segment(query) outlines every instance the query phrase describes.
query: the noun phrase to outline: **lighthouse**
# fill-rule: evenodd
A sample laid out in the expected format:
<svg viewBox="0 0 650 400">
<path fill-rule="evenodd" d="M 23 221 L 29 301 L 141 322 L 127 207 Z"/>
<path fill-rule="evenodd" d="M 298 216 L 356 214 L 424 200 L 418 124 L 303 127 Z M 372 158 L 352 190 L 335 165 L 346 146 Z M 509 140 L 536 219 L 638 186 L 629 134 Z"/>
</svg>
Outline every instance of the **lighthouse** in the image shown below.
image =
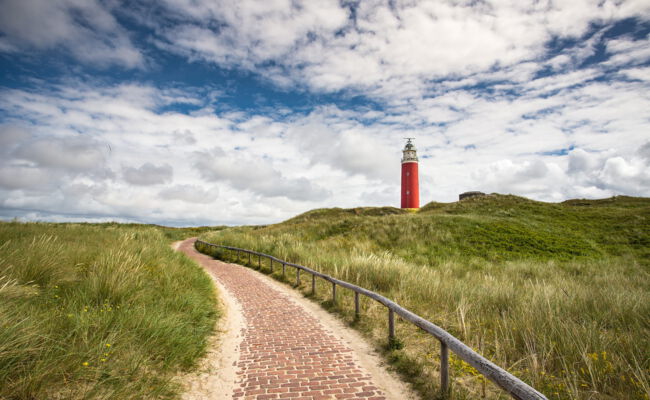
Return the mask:
<svg viewBox="0 0 650 400">
<path fill-rule="evenodd" d="M 402 166 L 401 181 L 401 208 L 406 209 L 419 209 L 419 189 L 418 166 L 418 161 L 416 149 L 412 142 L 412 138 L 406 138 L 407 142 L 403 150 L 403 157 L 401 161 Z"/>
</svg>

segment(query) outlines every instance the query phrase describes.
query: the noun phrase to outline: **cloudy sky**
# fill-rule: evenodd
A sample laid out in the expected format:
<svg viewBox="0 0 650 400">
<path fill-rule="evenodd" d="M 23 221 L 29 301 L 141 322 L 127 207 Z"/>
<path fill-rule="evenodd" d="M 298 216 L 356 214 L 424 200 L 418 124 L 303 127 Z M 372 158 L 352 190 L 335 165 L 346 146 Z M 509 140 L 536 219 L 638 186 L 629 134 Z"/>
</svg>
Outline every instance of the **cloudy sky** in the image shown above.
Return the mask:
<svg viewBox="0 0 650 400">
<path fill-rule="evenodd" d="M 570 198 L 601 198 L 615 195 L 650 196 L 650 2 L 646 0 L 233 0 L 0 0 L 0 219 L 63 221 L 130 221 L 178 225 L 255 224 L 278 222 L 301 212 L 320 207 L 399 206 L 400 157 L 405 137 L 414 137 L 420 158 L 421 203 L 455 201 L 460 192 L 471 190 L 516 194 L 553 203 Z"/>
</svg>

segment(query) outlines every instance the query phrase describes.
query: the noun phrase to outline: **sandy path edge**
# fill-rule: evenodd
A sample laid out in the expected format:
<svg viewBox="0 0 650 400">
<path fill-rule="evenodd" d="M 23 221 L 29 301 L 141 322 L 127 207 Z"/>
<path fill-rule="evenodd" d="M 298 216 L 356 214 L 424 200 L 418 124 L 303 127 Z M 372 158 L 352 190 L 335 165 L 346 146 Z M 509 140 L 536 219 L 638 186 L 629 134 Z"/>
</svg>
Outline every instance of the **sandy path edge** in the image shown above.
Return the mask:
<svg viewBox="0 0 650 400">
<path fill-rule="evenodd" d="M 223 286 L 215 277 L 206 270 L 207 274 L 213 281 L 222 314 L 216 324 L 214 334 L 209 338 L 205 356 L 199 361 L 199 366 L 195 371 L 177 376 L 177 380 L 184 388 L 181 399 L 186 400 L 221 399 L 231 399 L 234 391 L 236 380 L 236 364 L 239 358 L 239 348 L 242 338 L 240 333 L 244 326 L 240 304 Z M 177 252 L 183 240 L 172 243 L 172 248 Z"/>
<path fill-rule="evenodd" d="M 202 361 L 199 371 L 181 376 L 180 380 L 187 390 L 181 397 L 186 400 L 194 400 L 211 398 L 218 399 L 230 399 L 235 386 L 236 374 L 235 364 L 239 357 L 239 345 L 242 339 L 240 332 L 244 326 L 241 308 L 237 301 L 221 284 L 215 277 L 206 270 L 215 283 L 224 314 L 218 323 L 218 330 L 210 340 L 207 354 Z M 362 337 L 360 333 L 349 327 L 337 317 L 324 310 L 320 305 L 306 298 L 303 294 L 263 273 L 247 268 L 270 286 L 284 294 L 295 304 L 301 307 L 320 321 L 324 328 L 353 350 L 360 365 L 371 375 L 372 379 L 384 392 L 388 400 L 415 400 L 421 398 L 392 371 L 388 370 L 382 356 Z M 183 241 L 173 243 L 172 247 L 176 251 Z"/>
</svg>

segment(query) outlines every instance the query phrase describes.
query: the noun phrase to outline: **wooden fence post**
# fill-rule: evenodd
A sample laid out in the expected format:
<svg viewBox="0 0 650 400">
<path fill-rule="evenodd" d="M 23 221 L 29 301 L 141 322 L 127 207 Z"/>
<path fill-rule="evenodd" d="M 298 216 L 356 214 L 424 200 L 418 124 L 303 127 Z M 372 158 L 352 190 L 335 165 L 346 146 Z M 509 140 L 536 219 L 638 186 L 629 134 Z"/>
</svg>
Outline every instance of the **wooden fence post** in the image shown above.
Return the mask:
<svg viewBox="0 0 650 400">
<path fill-rule="evenodd" d="M 449 379 L 448 360 L 449 355 L 448 354 L 448 346 L 440 340 L 441 348 L 440 362 L 441 362 L 440 368 L 441 390 L 443 393 L 447 393 L 449 389 L 448 383 Z"/>
<path fill-rule="evenodd" d="M 388 317 L 388 327 L 389 335 L 388 333 L 389 341 L 389 345 L 393 343 L 395 339 L 395 329 L 394 318 L 394 314 L 393 310 L 389 308 Z"/>
<path fill-rule="evenodd" d="M 355 297 L 355 318 L 358 319 L 360 318 L 360 306 L 359 297 L 359 293 L 355 291 L 354 293 Z"/>
<path fill-rule="evenodd" d="M 296 286 L 299 287 L 300 285 L 300 269 L 298 268 L 296 268 Z"/>
<path fill-rule="evenodd" d="M 284 279 L 286 276 L 286 267 L 285 263 L 282 263 L 282 275 Z"/>
<path fill-rule="evenodd" d="M 334 283 L 332 283 L 332 303 L 335 304 L 336 304 L 336 284 Z"/>
<path fill-rule="evenodd" d="M 261 255 L 258 255 L 258 267 L 261 271 L 262 266 L 261 268 Z"/>
<path fill-rule="evenodd" d="M 312 274 L 312 295 L 315 295 L 316 293 L 316 275 Z"/>
</svg>

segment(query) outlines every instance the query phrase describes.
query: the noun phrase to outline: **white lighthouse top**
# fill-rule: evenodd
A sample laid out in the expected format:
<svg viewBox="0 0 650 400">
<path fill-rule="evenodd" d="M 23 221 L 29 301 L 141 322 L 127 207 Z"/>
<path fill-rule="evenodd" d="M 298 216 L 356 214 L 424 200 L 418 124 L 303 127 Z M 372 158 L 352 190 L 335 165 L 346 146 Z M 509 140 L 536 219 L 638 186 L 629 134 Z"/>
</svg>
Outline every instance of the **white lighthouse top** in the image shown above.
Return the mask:
<svg viewBox="0 0 650 400">
<path fill-rule="evenodd" d="M 407 142 L 404 149 L 403 150 L 403 154 L 402 163 L 413 162 L 418 162 L 418 159 L 416 149 L 412 142 L 412 138 L 404 138 L 408 140 L 407 141 Z"/>
</svg>

